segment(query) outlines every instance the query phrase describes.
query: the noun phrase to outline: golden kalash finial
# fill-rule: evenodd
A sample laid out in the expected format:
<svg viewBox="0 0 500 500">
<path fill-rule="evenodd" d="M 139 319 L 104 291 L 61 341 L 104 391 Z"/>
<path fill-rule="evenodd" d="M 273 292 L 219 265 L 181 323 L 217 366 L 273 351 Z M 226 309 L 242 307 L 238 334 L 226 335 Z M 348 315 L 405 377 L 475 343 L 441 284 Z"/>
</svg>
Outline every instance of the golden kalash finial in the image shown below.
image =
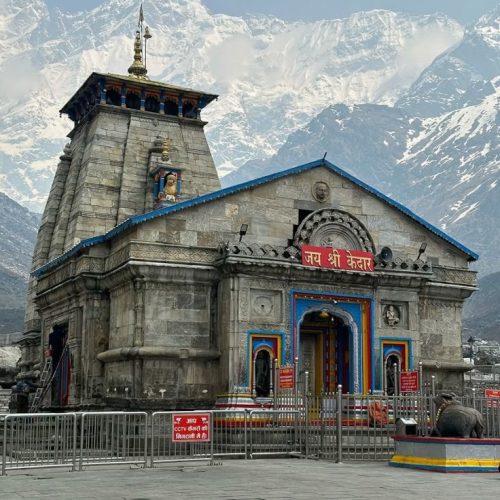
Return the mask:
<svg viewBox="0 0 500 500">
<path fill-rule="evenodd" d="M 168 162 L 170 158 L 171 144 L 171 140 L 169 139 L 165 139 L 162 144 L 162 149 L 161 158 L 162 162 Z"/>
<path fill-rule="evenodd" d="M 144 19 L 142 2 L 141 5 L 139 15 L 138 29 L 136 32 L 134 44 L 134 61 L 128 69 L 130 75 L 139 79 L 148 79 L 147 74 L 147 69 L 145 63 L 142 58 L 143 56 L 142 37 L 144 37 L 144 61 L 146 61 L 146 46 L 147 40 L 151 38 L 151 34 L 147 25 L 143 36 L 143 23 Z"/>
</svg>

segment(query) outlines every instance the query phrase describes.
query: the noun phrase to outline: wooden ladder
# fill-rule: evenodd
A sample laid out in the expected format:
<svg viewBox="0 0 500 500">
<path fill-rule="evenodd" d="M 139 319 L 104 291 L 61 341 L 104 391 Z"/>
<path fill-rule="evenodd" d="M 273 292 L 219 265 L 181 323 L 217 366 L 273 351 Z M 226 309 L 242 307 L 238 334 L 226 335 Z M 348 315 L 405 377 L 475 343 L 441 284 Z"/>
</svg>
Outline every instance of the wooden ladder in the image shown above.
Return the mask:
<svg viewBox="0 0 500 500">
<path fill-rule="evenodd" d="M 43 368 L 40 376 L 39 383 L 30 406 L 29 413 L 33 413 L 37 412 L 45 396 L 52 380 L 51 368 L 52 362 L 51 358 L 46 358 L 44 362 Z"/>
</svg>

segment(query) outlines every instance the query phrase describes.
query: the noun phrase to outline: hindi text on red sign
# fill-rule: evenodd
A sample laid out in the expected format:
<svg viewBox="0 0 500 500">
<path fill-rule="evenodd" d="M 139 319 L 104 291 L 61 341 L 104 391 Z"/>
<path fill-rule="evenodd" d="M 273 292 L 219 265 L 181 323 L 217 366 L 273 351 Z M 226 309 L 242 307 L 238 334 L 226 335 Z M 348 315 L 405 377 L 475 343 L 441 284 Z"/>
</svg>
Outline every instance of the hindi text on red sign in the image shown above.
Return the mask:
<svg viewBox="0 0 500 500">
<path fill-rule="evenodd" d="M 346 270 L 362 272 L 373 272 L 374 261 L 372 253 L 363 251 L 342 249 L 339 248 L 304 245 L 301 247 L 302 265 L 307 266 Z"/>
<path fill-rule="evenodd" d="M 211 439 L 210 431 L 211 427 L 211 415 L 208 413 L 185 413 L 181 414 L 172 414 L 172 442 L 209 442 Z"/>
<path fill-rule="evenodd" d="M 279 389 L 294 389 L 295 385 L 295 371 L 293 366 L 288 367 L 279 367 Z"/>
<path fill-rule="evenodd" d="M 419 388 L 419 378 L 418 371 L 402 371 L 400 374 L 400 393 L 414 393 L 418 392 Z"/>
</svg>

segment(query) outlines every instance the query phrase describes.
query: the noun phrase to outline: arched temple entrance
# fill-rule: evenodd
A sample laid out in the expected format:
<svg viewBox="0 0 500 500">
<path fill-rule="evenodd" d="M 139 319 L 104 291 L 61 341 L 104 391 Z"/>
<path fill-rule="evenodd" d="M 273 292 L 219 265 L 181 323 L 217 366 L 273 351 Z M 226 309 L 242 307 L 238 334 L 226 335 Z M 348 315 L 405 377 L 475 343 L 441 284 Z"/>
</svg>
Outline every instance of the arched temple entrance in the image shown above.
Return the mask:
<svg viewBox="0 0 500 500">
<path fill-rule="evenodd" d="M 298 357 L 300 377 L 306 371 L 310 372 L 310 380 L 309 389 L 316 394 L 326 391 L 335 391 L 338 384 L 342 385 L 343 392 L 368 394 L 373 388 L 374 377 L 373 370 L 373 300 L 370 296 L 354 295 L 345 295 L 300 291 L 292 291 L 292 346 L 291 359 Z M 299 390 L 303 385 L 303 380 L 299 378 Z"/>
<path fill-rule="evenodd" d="M 351 359 L 352 347 L 351 334 L 349 326 L 342 317 L 323 308 L 306 313 L 300 325 L 299 342 L 299 381 L 304 384 L 305 371 L 309 372 L 309 391 L 314 394 L 334 392 L 339 383 L 343 388 L 343 392 L 348 392 L 352 384 L 350 373 L 352 360 Z"/>
</svg>

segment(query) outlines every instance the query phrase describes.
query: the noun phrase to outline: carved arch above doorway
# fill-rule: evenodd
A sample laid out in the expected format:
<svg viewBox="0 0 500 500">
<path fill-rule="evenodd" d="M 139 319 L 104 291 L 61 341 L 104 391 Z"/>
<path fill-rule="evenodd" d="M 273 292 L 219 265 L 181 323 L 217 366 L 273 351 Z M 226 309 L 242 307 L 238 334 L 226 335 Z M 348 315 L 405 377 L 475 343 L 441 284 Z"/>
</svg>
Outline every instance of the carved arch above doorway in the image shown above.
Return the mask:
<svg viewBox="0 0 500 500">
<path fill-rule="evenodd" d="M 375 247 L 372 239 L 369 233 L 365 227 L 358 219 L 347 212 L 337 209 L 320 209 L 308 215 L 300 224 L 294 236 L 294 245 L 300 247 L 303 245 L 326 246 L 332 246 L 336 248 L 342 248 L 354 250 L 360 250 L 375 253 Z"/>
</svg>

